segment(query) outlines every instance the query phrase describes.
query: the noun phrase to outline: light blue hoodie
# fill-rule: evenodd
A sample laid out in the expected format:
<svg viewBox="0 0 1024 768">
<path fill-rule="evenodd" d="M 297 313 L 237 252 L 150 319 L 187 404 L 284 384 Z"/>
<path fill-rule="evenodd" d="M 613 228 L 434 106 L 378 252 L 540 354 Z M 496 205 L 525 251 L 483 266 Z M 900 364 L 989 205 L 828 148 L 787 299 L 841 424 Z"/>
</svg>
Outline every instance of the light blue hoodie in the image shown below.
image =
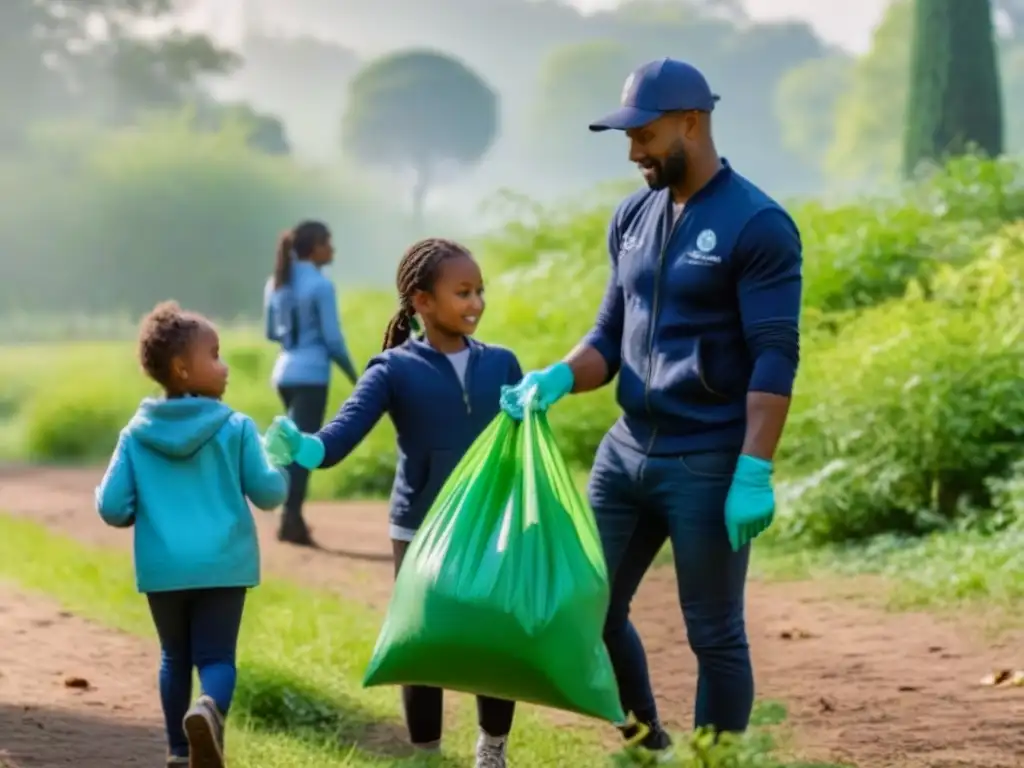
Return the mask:
<svg viewBox="0 0 1024 768">
<path fill-rule="evenodd" d="M 292 260 L 291 284 L 275 290 L 272 279 L 266 283 L 264 296 L 265 318 L 265 334 L 268 339 L 280 344 L 281 349 L 272 374 L 272 383 L 276 386 L 329 385 L 332 361 L 354 382 L 358 377 L 342 332 L 338 311 L 338 301 L 334 285 L 319 269 L 309 261 Z"/>
<path fill-rule="evenodd" d="M 97 510 L 107 524 L 118 527 L 134 526 L 134 553 L 137 585 L 140 593 L 220 587 L 252 587 L 260 582 L 260 556 L 255 522 L 246 497 L 259 509 L 272 510 L 284 502 L 288 487 L 287 475 L 267 461 L 254 421 L 217 400 L 196 397 L 179 399 L 145 399 L 121 434 L 105 475 L 96 492 Z"/>
</svg>

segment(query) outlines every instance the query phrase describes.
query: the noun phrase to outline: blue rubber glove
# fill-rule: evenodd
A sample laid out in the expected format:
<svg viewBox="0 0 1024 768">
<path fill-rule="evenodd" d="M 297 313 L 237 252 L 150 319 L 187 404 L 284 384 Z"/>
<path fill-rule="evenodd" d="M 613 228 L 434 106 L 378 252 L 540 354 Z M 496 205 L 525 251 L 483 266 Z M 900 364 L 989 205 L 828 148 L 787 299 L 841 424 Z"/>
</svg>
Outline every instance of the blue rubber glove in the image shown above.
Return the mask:
<svg viewBox="0 0 1024 768">
<path fill-rule="evenodd" d="M 772 483 L 773 464 L 763 459 L 744 454 L 739 457 L 725 505 L 725 519 L 729 540 L 733 550 L 737 551 L 752 541 L 769 527 L 773 521 L 775 509 L 775 498 Z"/>
<path fill-rule="evenodd" d="M 516 420 L 521 420 L 527 408 L 534 411 L 545 411 L 566 395 L 570 393 L 574 385 L 574 375 L 569 365 L 564 362 L 559 362 L 539 371 L 531 371 L 516 385 L 502 387 L 500 401 L 502 410 Z"/>
<path fill-rule="evenodd" d="M 273 463 L 284 467 L 294 462 L 309 470 L 319 468 L 324 459 L 325 449 L 321 440 L 313 435 L 306 434 L 299 430 L 292 420 L 286 417 L 278 416 L 273 421 L 263 438 L 264 448 Z"/>
<path fill-rule="evenodd" d="M 271 464 L 277 467 L 286 467 L 293 463 L 293 457 L 290 444 L 283 432 L 281 423 L 276 417 L 261 439 L 263 448 Z"/>
</svg>

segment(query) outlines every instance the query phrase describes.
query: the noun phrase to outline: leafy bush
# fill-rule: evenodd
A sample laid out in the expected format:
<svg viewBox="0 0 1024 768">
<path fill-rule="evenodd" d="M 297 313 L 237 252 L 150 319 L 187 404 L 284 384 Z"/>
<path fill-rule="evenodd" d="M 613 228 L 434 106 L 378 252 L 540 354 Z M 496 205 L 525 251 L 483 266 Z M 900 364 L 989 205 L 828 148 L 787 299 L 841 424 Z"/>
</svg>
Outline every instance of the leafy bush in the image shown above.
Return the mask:
<svg viewBox="0 0 1024 768">
<path fill-rule="evenodd" d="M 823 312 L 858 309 L 901 295 L 909 280 L 917 280 L 926 291 L 935 272 L 943 264 L 962 265 L 972 258 L 982 243 L 1002 224 L 1024 217 L 1024 167 L 1019 160 L 1003 159 L 994 161 L 968 156 L 957 159 L 905 190 L 903 198 L 864 199 L 832 208 L 812 201 L 794 209 L 805 246 L 804 282 L 806 307 Z"/>
<path fill-rule="evenodd" d="M 798 220 L 805 249 L 804 286 L 806 306 L 824 313 L 866 307 L 901 294 L 911 279 L 927 280 L 940 262 L 958 263 L 968 257 L 973 243 L 958 223 L 944 226 L 929 212 L 916 205 L 886 201 L 867 201 L 829 208 L 811 202 L 798 210 Z"/>
<path fill-rule="evenodd" d="M 845 325 L 828 345 L 808 351 L 784 445 L 787 465 L 810 472 L 790 486 L 789 532 L 819 540 L 840 540 L 891 531 L 921 532 L 942 526 L 974 509 L 991 507 L 989 479 L 1003 475 L 1024 452 L 1024 399 L 1019 395 L 1024 366 L 1024 228 L 1014 224 L 971 264 L 960 269 L 944 268 L 937 270 L 929 299 L 913 283 L 905 298 L 874 307 Z"/>
<path fill-rule="evenodd" d="M 1008 523 L 1015 524 L 1020 531 L 1024 534 L 1024 459 L 1014 464 L 1007 476 L 990 480 L 989 487 L 992 498 L 994 510 L 996 514 L 996 523 L 1001 526 Z"/>
<path fill-rule="evenodd" d="M 74 461 L 104 461 L 110 456 L 120 431 L 134 412 L 137 398 L 131 388 L 118 387 L 114 381 L 100 379 L 83 381 L 77 378 L 72 382 L 68 381 L 47 396 L 34 399 L 28 413 L 27 450 L 30 457 L 37 460 Z"/>
</svg>

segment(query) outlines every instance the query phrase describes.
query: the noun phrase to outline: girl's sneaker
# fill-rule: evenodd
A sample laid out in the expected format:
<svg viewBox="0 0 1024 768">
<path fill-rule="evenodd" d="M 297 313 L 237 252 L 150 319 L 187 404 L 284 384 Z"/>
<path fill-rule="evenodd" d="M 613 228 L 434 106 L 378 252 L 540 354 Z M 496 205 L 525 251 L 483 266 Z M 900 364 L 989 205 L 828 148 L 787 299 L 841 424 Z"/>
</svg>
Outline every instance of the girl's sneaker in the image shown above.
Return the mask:
<svg viewBox="0 0 1024 768">
<path fill-rule="evenodd" d="M 657 764 L 669 762 L 673 757 L 673 746 L 672 739 L 657 720 L 647 723 L 634 721 L 619 728 L 629 748 L 637 748 L 648 753 Z"/>
<path fill-rule="evenodd" d="M 215 703 L 209 696 L 202 695 L 184 716 L 183 726 L 189 741 L 190 755 L 189 768 L 224 768 L 223 740 L 224 736 L 224 720 Z"/>
<path fill-rule="evenodd" d="M 479 737 L 476 747 L 476 768 L 507 768 L 507 737 L 494 737 L 482 732 Z"/>
</svg>

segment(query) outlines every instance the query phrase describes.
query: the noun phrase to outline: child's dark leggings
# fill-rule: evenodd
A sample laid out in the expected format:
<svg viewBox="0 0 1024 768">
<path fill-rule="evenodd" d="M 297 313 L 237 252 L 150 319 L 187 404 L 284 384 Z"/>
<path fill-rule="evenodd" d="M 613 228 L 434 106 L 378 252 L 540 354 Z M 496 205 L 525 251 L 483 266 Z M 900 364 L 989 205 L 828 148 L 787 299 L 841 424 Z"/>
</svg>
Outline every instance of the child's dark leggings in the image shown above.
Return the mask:
<svg viewBox="0 0 1024 768">
<path fill-rule="evenodd" d="M 421 686 L 405 686 L 402 690 L 404 712 L 411 743 L 415 745 L 427 745 L 441 740 L 443 725 L 443 689 Z M 514 716 L 515 702 L 481 696 L 477 696 L 478 723 L 481 730 L 493 737 L 507 736 L 510 732 Z M 393 540 L 394 564 L 396 578 L 410 542 Z"/>
<path fill-rule="evenodd" d="M 171 755 L 188 757 L 188 743 L 183 727 L 183 719 L 192 702 L 192 669 L 197 668 L 202 691 L 213 699 L 222 715 L 226 716 L 233 696 L 236 680 L 235 653 L 246 593 L 246 588 L 215 588 L 149 593 L 147 597 L 161 645 L 162 659 L 159 675 L 159 685 L 169 749 Z"/>
</svg>

